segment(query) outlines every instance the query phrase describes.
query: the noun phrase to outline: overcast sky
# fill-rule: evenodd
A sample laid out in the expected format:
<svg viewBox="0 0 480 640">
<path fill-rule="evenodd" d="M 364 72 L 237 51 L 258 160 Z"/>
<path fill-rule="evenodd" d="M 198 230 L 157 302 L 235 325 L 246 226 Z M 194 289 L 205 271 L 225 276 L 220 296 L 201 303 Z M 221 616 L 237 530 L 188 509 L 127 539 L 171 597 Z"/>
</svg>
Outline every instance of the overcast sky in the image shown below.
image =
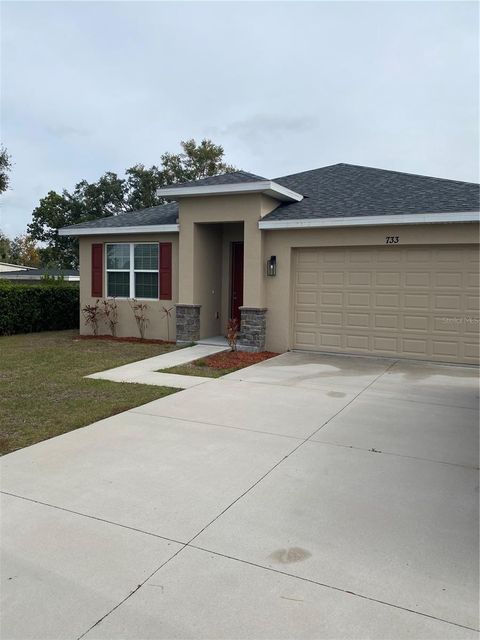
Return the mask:
<svg viewBox="0 0 480 640">
<path fill-rule="evenodd" d="M 474 2 L 296 2 L 257 3 L 153 2 L 5 2 L 2 11 L 2 139 L 14 159 L 10 190 L 2 196 L 1 228 L 10 236 L 24 232 L 34 207 L 49 190 L 72 189 L 80 179 L 96 180 L 107 170 L 120 172 L 136 163 L 157 164 L 163 151 L 178 151 L 180 139 L 209 137 L 224 146 L 229 163 L 269 178 L 340 162 L 345 162 L 470 181 L 478 181 L 478 5 Z"/>
</svg>

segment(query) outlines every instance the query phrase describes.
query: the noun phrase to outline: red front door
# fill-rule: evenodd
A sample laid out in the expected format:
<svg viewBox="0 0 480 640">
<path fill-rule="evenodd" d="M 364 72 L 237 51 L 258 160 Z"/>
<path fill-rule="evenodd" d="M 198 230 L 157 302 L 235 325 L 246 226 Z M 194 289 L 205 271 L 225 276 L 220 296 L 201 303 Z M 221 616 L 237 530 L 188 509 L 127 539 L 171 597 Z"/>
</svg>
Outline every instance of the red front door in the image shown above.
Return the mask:
<svg viewBox="0 0 480 640">
<path fill-rule="evenodd" d="M 240 327 L 240 312 L 239 307 L 243 306 L 243 279 L 244 257 L 244 242 L 232 242 L 231 249 L 231 307 L 230 314 L 232 319 L 237 319 L 239 325 Z"/>
</svg>

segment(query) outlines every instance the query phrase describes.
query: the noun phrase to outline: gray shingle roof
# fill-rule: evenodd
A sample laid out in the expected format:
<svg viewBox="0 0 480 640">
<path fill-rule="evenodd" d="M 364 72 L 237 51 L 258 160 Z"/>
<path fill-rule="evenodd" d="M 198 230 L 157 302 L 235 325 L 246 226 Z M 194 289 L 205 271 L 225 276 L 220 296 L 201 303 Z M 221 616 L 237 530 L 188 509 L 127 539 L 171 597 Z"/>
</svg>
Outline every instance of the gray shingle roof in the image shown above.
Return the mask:
<svg viewBox="0 0 480 640">
<path fill-rule="evenodd" d="M 480 184 L 470 183 L 341 163 L 334 165 L 276 178 L 275 182 L 303 195 L 304 199 L 299 202 L 285 203 L 263 218 L 263 220 L 287 220 L 423 213 L 469 212 L 480 210 Z M 67 229 L 106 228 L 176 224 L 178 217 L 178 203 L 171 203 L 72 225 Z M 238 171 L 175 186 L 205 186 L 219 184 L 233 184 L 267 179 L 250 173 Z"/>
<path fill-rule="evenodd" d="M 267 178 L 243 171 L 236 171 L 234 172 L 226 173 L 208 177 L 198 180 L 168 185 L 168 187 L 177 188 L 203 186 L 210 186 L 226 184 L 232 184 L 245 183 L 255 181 L 263 181 L 268 180 Z"/>
<path fill-rule="evenodd" d="M 177 223 L 178 213 L 178 205 L 175 201 L 171 203 L 165 204 L 108 217 L 98 219 L 69 226 L 67 229 L 102 228 L 129 227 L 132 226 L 168 225 Z"/>
<path fill-rule="evenodd" d="M 313 170 L 276 178 L 275 182 L 304 195 L 304 199 L 299 202 L 283 204 L 262 219 L 264 220 L 287 220 L 320 218 L 423 213 L 439 213 L 477 211 L 480 207 L 480 185 L 477 184 L 341 163 Z"/>
</svg>

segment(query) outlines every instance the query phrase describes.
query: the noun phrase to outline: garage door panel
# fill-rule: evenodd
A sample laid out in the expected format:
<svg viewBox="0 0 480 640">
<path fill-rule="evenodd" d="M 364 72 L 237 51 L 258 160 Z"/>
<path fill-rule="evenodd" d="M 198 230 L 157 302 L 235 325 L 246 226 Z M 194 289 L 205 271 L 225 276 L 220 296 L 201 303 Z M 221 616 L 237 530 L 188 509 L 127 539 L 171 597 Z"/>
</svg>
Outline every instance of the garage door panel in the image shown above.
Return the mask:
<svg viewBox="0 0 480 640">
<path fill-rule="evenodd" d="M 362 287 L 370 287 L 372 284 L 372 272 L 361 272 L 351 271 L 347 273 L 347 284 L 349 287 L 353 287 L 357 286 Z"/>
<path fill-rule="evenodd" d="M 296 324 L 305 324 L 316 325 L 317 319 L 317 311 L 306 311 L 296 310 Z"/>
<path fill-rule="evenodd" d="M 433 355 L 440 356 L 449 356 L 458 357 L 459 353 L 459 343 L 456 341 L 436 340 L 432 340 L 433 350 Z"/>
<path fill-rule="evenodd" d="M 300 347 L 302 346 L 307 347 L 316 345 L 315 333 L 311 332 L 307 332 L 297 331 L 295 334 L 295 338 L 297 343 Z"/>
<path fill-rule="evenodd" d="M 322 333 L 320 337 L 319 345 L 323 347 L 333 347 L 341 349 L 342 345 L 342 337 L 340 334 L 336 334 Z"/>
<path fill-rule="evenodd" d="M 332 271 L 322 271 L 322 281 L 324 285 L 343 285 L 344 283 L 345 276 L 344 272 Z"/>
<path fill-rule="evenodd" d="M 436 287 L 455 288 L 464 286 L 468 286 L 468 281 L 464 283 L 462 282 L 464 273 L 463 275 L 461 272 L 455 272 L 440 272 L 435 274 L 434 278 L 434 282 Z M 468 273 L 467 276 L 468 279 Z"/>
<path fill-rule="evenodd" d="M 434 295 L 434 303 L 435 309 L 440 311 L 444 310 L 448 311 L 452 311 L 452 310 L 460 312 L 461 310 L 461 295 Z"/>
<path fill-rule="evenodd" d="M 309 291 L 301 291 L 297 290 L 295 296 L 296 305 L 317 305 L 317 290 Z"/>
<path fill-rule="evenodd" d="M 463 345 L 463 354 L 464 358 L 474 361 L 478 361 L 480 354 L 480 350 L 479 345 L 473 342 L 465 342 Z"/>
<path fill-rule="evenodd" d="M 347 307 L 365 307 L 370 308 L 371 304 L 370 297 L 371 299 L 371 295 L 369 292 L 361 293 L 357 293 L 347 292 Z"/>
<path fill-rule="evenodd" d="M 376 308 L 382 308 L 386 307 L 393 308 L 397 308 L 400 303 L 400 293 L 378 293 L 374 295 L 375 303 Z"/>
<path fill-rule="evenodd" d="M 370 314 L 346 313 L 346 326 L 351 328 L 364 327 L 370 327 Z"/>
<path fill-rule="evenodd" d="M 421 331 L 425 331 L 429 329 L 429 322 L 430 318 L 428 316 L 416 315 L 403 315 L 403 328 L 407 331 L 412 330 Z"/>
<path fill-rule="evenodd" d="M 430 305 L 430 298 L 429 294 L 414 294 L 404 293 L 404 309 L 423 309 L 428 310 Z"/>
<path fill-rule="evenodd" d="M 354 335 L 347 335 L 346 343 L 346 347 L 357 351 L 363 351 L 367 352 L 370 351 L 369 336 L 363 335 L 358 335 L 352 334 Z"/>
<path fill-rule="evenodd" d="M 297 250 L 295 261 L 294 294 L 294 347 L 303 349 L 399 356 L 444 361 L 473 363 L 478 361 L 479 306 L 477 265 L 478 253 L 474 246 L 394 247 L 351 247 Z"/>
<path fill-rule="evenodd" d="M 415 357 L 419 357 L 424 356 L 427 351 L 427 340 L 423 339 L 415 338 L 402 338 L 400 341 L 401 346 L 400 351 L 408 356 Z"/>
<path fill-rule="evenodd" d="M 373 336 L 373 350 L 383 352 L 394 352 L 398 351 L 398 339 L 393 337 L 387 337 Z"/>
<path fill-rule="evenodd" d="M 466 279 L 467 279 L 466 286 L 475 290 L 477 290 L 480 285 L 480 277 L 478 272 L 479 271 L 475 272 L 468 273 Z"/>
<path fill-rule="evenodd" d="M 338 326 L 342 326 L 343 322 L 343 316 L 342 312 L 321 312 L 321 324 L 323 325 Z"/>
<path fill-rule="evenodd" d="M 479 296 L 466 295 L 466 311 L 469 312 L 477 312 L 478 314 L 479 308 Z"/>
<path fill-rule="evenodd" d="M 318 275 L 316 271 L 307 271 L 301 270 L 297 272 L 297 284 L 302 285 L 318 285 L 317 279 Z"/>
<path fill-rule="evenodd" d="M 375 272 L 375 287 L 398 287 L 401 283 L 401 272 Z"/>
<path fill-rule="evenodd" d="M 399 324 L 399 320 L 398 315 L 390 314 L 387 315 L 383 314 L 374 314 L 374 329 L 397 329 Z"/>
<path fill-rule="evenodd" d="M 320 292 L 320 298 L 322 307 L 324 306 L 333 305 L 343 307 L 343 296 L 342 292 Z"/>
<path fill-rule="evenodd" d="M 419 287 L 431 287 L 431 274 L 428 272 L 422 272 L 416 271 L 414 272 L 405 272 L 405 286 L 414 288 Z"/>
</svg>

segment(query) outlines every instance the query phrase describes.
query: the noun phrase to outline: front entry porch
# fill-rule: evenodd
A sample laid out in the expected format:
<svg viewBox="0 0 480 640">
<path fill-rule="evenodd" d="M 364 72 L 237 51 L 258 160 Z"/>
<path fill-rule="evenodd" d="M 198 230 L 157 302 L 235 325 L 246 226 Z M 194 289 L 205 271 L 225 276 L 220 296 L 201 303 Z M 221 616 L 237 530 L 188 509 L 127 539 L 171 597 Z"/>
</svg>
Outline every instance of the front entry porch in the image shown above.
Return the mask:
<svg viewBox="0 0 480 640">
<path fill-rule="evenodd" d="M 188 258 L 193 270 L 188 274 L 181 257 L 183 245 L 181 234 L 180 240 L 179 289 L 179 300 L 191 301 L 176 304 L 176 328 L 177 342 L 182 343 L 196 342 L 204 344 L 226 345 L 225 337 L 228 323 L 231 319 L 237 320 L 239 329 L 238 347 L 258 351 L 265 348 L 265 317 L 266 309 L 244 304 L 245 300 L 252 297 L 252 291 L 259 288 L 258 279 L 263 280 L 262 261 L 261 257 L 254 281 L 247 271 L 252 269 L 252 247 L 246 235 L 243 222 L 226 222 L 224 223 L 193 223 L 189 238 L 191 252 Z"/>
</svg>

